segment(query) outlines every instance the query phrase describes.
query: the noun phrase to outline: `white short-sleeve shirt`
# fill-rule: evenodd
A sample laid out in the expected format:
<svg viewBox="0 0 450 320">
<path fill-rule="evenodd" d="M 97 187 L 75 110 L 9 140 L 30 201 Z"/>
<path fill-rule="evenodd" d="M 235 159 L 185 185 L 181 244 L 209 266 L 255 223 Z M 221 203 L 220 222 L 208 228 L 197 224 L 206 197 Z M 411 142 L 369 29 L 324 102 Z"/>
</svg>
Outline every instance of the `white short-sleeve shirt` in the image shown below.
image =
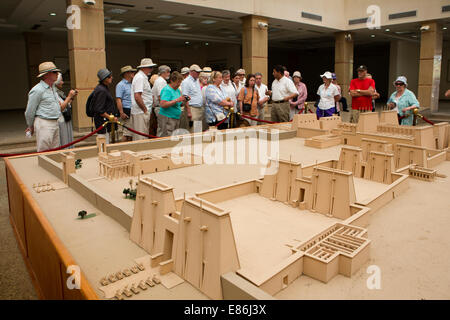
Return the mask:
<svg viewBox="0 0 450 320">
<path fill-rule="evenodd" d="M 259 94 L 260 100 L 266 97 L 266 96 L 269 97 L 266 94 L 266 92 L 268 89 L 266 85 L 262 83 L 261 82 L 261 86 L 258 87 L 257 83 L 256 85 L 255 83 L 255 88 L 256 88 Z"/>
<path fill-rule="evenodd" d="M 150 113 L 153 102 L 152 92 L 150 84 L 147 76 L 141 69 L 134 77 L 132 82 L 131 91 L 131 97 L 132 103 L 131 114 L 142 114 L 143 112 L 141 108 L 137 104 L 134 97 L 134 93 L 142 92 L 142 100 Z"/>
<path fill-rule="evenodd" d="M 294 94 L 298 94 L 297 87 L 296 89 L 295 85 L 292 80 L 284 76 L 279 80 L 275 79 L 272 84 L 272 100 L 275 101 L 281 101 L 285 99 L 285 98 Z"/>
<path fill-rule="evenodd" d="M 160 105 L 159 104 L 159 97 L 161 94 L 162 89 L 167 85 L 167 81 L 162 77 L 160 75 L 155 81 L 152 90 L 154 101 L 154 106 Z"/>
<path fill-rule="evenodd" d="M 325 89 L 325 84 L 322 84 L 319 88 L 317 92 L 317 93 L 320 97 L 320 101 L 318 107 L 323 110 L 327 110 L 331 108 L 335 107 L 335 102 L 334 97 L 340 94 L 338 89 L 334 84 L 330 83 L 329 87 Z"/>
</svg>

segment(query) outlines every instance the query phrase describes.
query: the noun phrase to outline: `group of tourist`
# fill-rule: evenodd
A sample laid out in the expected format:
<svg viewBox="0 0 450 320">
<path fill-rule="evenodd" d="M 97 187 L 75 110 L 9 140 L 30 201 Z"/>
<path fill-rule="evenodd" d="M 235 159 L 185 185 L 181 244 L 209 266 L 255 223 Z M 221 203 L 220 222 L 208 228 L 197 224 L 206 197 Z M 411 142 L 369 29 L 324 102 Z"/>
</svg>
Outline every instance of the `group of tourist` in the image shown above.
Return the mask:
<svg viewBox="0 0 450 320">
<path fill-rule="evenodd" d="M 89 97 L 86 107 L 88 115 L 92 117 L 96 128 L 100 127 L 112 116 L 124 126 L 122 141 L 146 139 L 139 132 L 160 137 L 170 136 L 178 129 L 205 131 L 212 127 L 223 129 L 238 126 L 238 120 L 252 126 L 262 124 L 265 106 L 271 102 L 271 122 L 287 122 L 292 120 L 295 114 L 306 112 L 305 108 L 308 91 L 299 71 L 295 71 L 291 77 L 289 71 L 281 65 L 274 66 L 272 70 L 274 79 L 270 90 L 263 82 L 263 73 L 247 74 L 243 68 L 232 74 L 229 70 L 214 71 L 209 67 L 200 68 L 197 63 L 174 72 L 168 65 L 158 66 L 157 74 L 151 75 L 157 65 L 149 58 L 144 58 L 136 69 L 130 66 L 123 66 L 120 71 L 121 81 L 115 86 L 115 99 L 110 91 L 113 78 L 112 72 L 106 68 L 100 69 L 97 74 L 99 83 Z M 29 92 L 28 104 L 25 113 L 28 135 L 36 133 L 37 151 L 48 150 L 72 142 L 71 103 L 78 93 L 76 90 L 70 90 L 66 97 L 62 89 L 63 82 L 61 72 L 52 62 L 44 62 L 39 67 L 40 82 Z M 351 99 L 351 108 L 350 121 L 357 124 L 360 112 L 375 112 L 375 101 L 380 96 L 375 87 L 375 82 L 362 64 L 357 69 L 358 77 L 350 81 L 349 92 Z M 316 112 L 317 118 L 331 116 L 347 110 L 347 102 L 337 81 L 336 74 L 328 71 L 320 75 L 324 82 L 317 90 Z M 399 76 L 394 83 L 396 89 L 389 99 L 387 105 L 390 109 L 398 111 L 399 123 L 405 125 L 412 125 L 414 109 L 420 106 L 413 92 L 407 89 L 407 79 L 403 76 Z M 105 136 L 109 142 L 110 123 L 97 133 Z"/>
</svg>

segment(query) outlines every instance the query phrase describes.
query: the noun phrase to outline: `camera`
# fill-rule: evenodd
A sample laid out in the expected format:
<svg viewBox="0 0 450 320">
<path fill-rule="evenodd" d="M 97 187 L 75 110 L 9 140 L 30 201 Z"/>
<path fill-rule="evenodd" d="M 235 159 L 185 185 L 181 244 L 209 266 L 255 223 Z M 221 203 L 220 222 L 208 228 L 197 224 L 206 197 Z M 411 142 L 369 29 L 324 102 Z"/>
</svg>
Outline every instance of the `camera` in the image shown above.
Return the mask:
<svg viewBox="0 0 450 320">
<path fill-rule="evenodd" d="M 187 100 L 185 101 L 189 101 L 192 99 L 187 95 L 183 95 L 183 97 Z"/>
<path fill-rule="evenodd" d="M 268 24 L 264 22 L 260 22 L 262 21 L 258 22 L 258 27 L 261 28 L 268 28 Z"/>
<path fill-rule="evenodd" d="M 95 5 L 96 4 L 95 0 L 83 0 L 83 3 L 87 5 Z"/>
</svg>

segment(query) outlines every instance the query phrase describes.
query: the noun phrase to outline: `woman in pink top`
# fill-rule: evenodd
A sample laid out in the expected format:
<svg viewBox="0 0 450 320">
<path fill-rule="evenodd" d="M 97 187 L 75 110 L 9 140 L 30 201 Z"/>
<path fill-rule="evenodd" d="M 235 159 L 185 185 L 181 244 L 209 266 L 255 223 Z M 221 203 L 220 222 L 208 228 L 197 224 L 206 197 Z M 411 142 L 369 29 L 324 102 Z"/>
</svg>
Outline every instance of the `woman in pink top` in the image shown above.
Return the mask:
<svg viewBox="0 0 450 320">
<path fill-rule="evenodd" d="M 307 98 L 307 89 L 305 84 L 301 81 L 302 79 L 301 74 L 299 71 L 295 71 L 293 75 L 293 81 L 297 89 L 298 93 L 299 93 L 297 97 L 291 100 L 290 101 L 290 121 L 292 120 L 295 114 L 303 113 L 305 108 L 304 104 Z"/>
</svg>

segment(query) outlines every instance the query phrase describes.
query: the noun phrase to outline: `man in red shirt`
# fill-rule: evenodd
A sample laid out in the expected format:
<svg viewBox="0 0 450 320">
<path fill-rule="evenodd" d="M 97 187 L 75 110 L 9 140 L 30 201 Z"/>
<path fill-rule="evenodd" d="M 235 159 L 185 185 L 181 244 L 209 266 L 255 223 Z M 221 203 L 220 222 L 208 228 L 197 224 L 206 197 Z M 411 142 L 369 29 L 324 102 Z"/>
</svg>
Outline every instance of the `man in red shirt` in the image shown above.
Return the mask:
<svg viewBox="0 0 450 320">
<path fill-rule="evenodd" d="M 352 97 L 352 110 L 350 120 L 351 123 L 358 123 L 359 117 L 359 112 L 367 112 L 372 110 L 372 96 L 375 90 L 375 81 L 367 77 L 367 66 L 362 65 L 357 68 L 358 78 L 351 80 L 350 86 L 349 90 Z"/>
</svg>

